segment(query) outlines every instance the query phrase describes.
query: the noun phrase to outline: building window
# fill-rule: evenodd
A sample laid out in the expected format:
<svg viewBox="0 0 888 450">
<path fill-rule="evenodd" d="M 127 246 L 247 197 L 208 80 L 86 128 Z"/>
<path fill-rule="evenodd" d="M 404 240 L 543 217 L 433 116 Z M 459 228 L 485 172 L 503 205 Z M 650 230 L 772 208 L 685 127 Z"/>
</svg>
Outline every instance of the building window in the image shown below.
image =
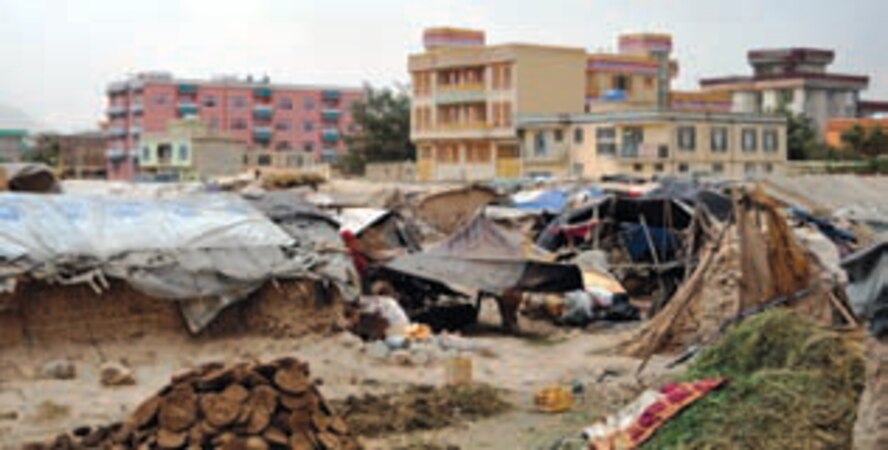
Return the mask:
<svg viewBox="0 0 888 450">
<path fill-rule="evenodd" d="M 280 131 L 286 131 L 291 129 L 292 125 L 291 121 L 287 120 L 282 120 L 278 122 L 277 122 L 275 126 L 276 129 Z"/>
<path fill-rule="evenodd" d="M 643 164 L 634 164 L 633 166 L 633 170 L 636 172 L 643 172 Z"/>
<path fill-rule="evenodd" d="M 233 118 L 231 121 L 231 129 L 236 130 L 243 130 L 247 129 L 247 123 L 246 119 L 242 118 Z"/>
<path fill-rule="evenodd" d="M 314 151 L 314 146 L 312 142 L 304 142 L 302 146 L 304 152 L 310 152 Z"/>
<path fill-rule="evenodd" d="M 168 102 L 168 98 L 167 96 L 162 94 L 158 94 L 153 97 L 154 104 L 158 106 L 162 106 L 167 104 Z"/>
<path fill-rule="evenodd" d="M 259 155 L 257 158 L 257 164 L 260 166 L 270 166 L 271 164 L 271 156 L 269 155 Z"/>
<path fill-rule="evenodd" d="M 218 130 L 219 128 L 220 122 L 218 118 L 215 117 L 210 120 L 210 126 L 211 130 Z"/>
<path fill-rule="evenodd" d="M 546 145 L 545 132 L 539 131 L 534 134 L 534 156 L 545 156 L 548 152 Z"/>
<path fill-rule="evenodd" d="M 623 143 L 621 157 L 638 157 L 641 146 L 644 140 L 644 133 L 643 128 L 637 127 L 628 127 L 623 130 Z"/>
<path fill-rule="evenodd" d="M 628 92 L 631 88 L 631 80 L 629 76 L 623 75 L 615 75 L 612 81 L 613 89 Z"/>
<path fill-rule="evenodd" d="M 310 121 L 307 121 L 303 122 L 303 131 L 306 132 L 312 132 L 314 129 L 314 123 Z"/>
<path fill-rule="evenodd" d="M 298 154 L 296 155 L 289 155 L 287 158 L 287 165 L 290 167 L 302 167 L 304 164 L 303 160 L 303 156 Z"/>
<path fill-rule="evenodd" d="M 242 96 L 235 96 L 231 98 L 231 104 L 233 108 L 245 108 L 247 105 L 247 101 L 246 97 Z"/>
<path fill-rule="evenodd" d="M 660 173 L 664 172 L 664 164 L 660 163 L 656 164 L 655 163 L 654 168 L 655 172 Z"/>
<path fill-rule="evenodd" d="M 755 163 L 745 163 L 744 166 L 744 172 L 747 174 L 755 174 L 756 172 L 756 167 Z"/>
<path fill-rule="evenodd" d="M 596 128 L 596 150 L 598 155 L 607 156 L 615 156 L 617 152 L 616 137 L 616 129 L 608 127 L 609 128 Z"/>
<path fill-rule="evenodd" d="M 753 152 L 757 151 L 757 130 L 752 128 L 743 128 L 741 136 L 741 147 L 744 152 Z"/>
<path fill-rule="evenodd" d="M 307 111 L 312 111 L 315 109 L 316 105 L 315 99 L 311 97 L 307 97 L 304 101 L 304 109 Z"/>
<path fill-rule="evenodd" d="M 583 129 L 578 127 L 574 129 L 574 143 L 579 144 L 583 143 L 584 139 L 584 131 Z"/>
<path fill-rule="evenodd" d="M 696 127 L 678 127 L 678 145 L 679 149 L 686 151 L 694 151 L 696 147 Z"/>
<path fill-rule="evenodd" d="M 144 146 L 142 149 L 142 158 L 141 156 L 142 161 L 150 161 L 151 159 L 151 150 L 149 146 Z"/>
<path fill-rule="evenodd" d="M 723 153 L 727 152 L 728 142 L 728 129 L 725 127 L 715 127 L 711 129 L 711 137 L 710 148 L 713 153 Z"/>
<path fill-rule="evenodd" d="M 678 164 L 678 172 L 681 173 L 688 173 L 689 171 L 689 165 L 685 163 L 682 163 Z"/>
<path fill-rule="evenodd" d="M 186 161 L 190 158 L 189 147 L 185 144 L 180 144 L 180 145 L 178 149 L 178 159 L 181 161 Z"/>
<path fill-rule="evenodd" d="M 773 164 L 771 163 L 764 163 L 763 167 L 765 173 L 772 173 L 773 171 Z"/>
<path fill-rule="evenodd" d="M 793 89 L 783 89 L 778 92 L 779 98 L 779 107 L 785 107 L 792 104 L 794 101 L 794 93 L 795 93 Z"/>
<path fill-rule="evenodd" d="M 772 153 L 777 152 L 778 148 L 778 134 L 777 130 L 772 129 L 768 129 L 763 131 L 763 149 L 765 152 Z"/>
<path fill-rule="evenodd" d="M 646 88 L 651 89 L 654 87 L 654 83 L 655 79 L 653 76 L 648 76 L 644 78 L 644 83 Z"/>
<path fill-rule="evenodd" d="M 669 146 L 667 145 L 659 145 L 657 150 L 658 152 L 657 156 L 661 159 L 665 159 L 669 158 Z"/>
<path fill-rule="evenodd" d="M 559 129 L 555 129 L 557 130 L 554 130 L 554 141 L 559 143 L 563 141 L 563 130 Z"/>
<path fill-rule="evenodd" d="M 722 163 L 713 163 L 712 166 L 712 172 L 718 174 L 724 173 L 724 164 Z"/>
<path fill-rule="evenodd" d="M 279 109 L 284 110 L 292 110 L 293 108 L 293 103 L 292 98 L 288 97 L 283 97 L 279 99 L 278 103 Z"/>
<path fill-rule="evenodd" d="M 203 106 L 208 108 L 212 108 L 217 106 L 217 99 L 215 96 L 209 95 L 205 97 L 204 96 L 202 104 Z"/>
<path fill-rule="evenodd" d="M 596 133 L 596 137 L 598 140 L 609 139 L 615 139 L 616 135 L 616 128 L 597 128 Z"/>
<path fill-rule="evenodd" d="M 275 149 L 278 150 L 289 150 L 292 148 L 290 142 L 288 141 L 280 141 L 275 144 Z"/>
</svg>

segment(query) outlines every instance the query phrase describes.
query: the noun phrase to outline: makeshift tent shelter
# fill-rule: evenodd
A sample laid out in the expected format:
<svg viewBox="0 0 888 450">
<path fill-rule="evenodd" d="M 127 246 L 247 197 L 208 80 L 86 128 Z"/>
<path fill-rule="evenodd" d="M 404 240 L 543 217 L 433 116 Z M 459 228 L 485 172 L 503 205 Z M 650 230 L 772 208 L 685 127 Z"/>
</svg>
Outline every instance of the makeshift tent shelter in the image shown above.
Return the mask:
<svg viewBox="0 0 888 450">
<path fill-rule="evenodd" d="M 868 321 L 872 334 L 877 337 L 883 337 L 888 335 L 888 241 L 884 240 L 848 256 L 840 264 L 847 272 L 849 279 L 847 290 L 850 303 L 856 313 L 859 317 Z"/>
<path fill-rule="evenodd" d="M 471 296 L 480 293 L 500 295 L 511 289 L 533 292 L 566 292 L 583 288 L 582 275 L 576 266 L 553 263 L 546 253 L 524 240 L 523 236 L 505 230 L 479 214 L 466 226 L 436 246 L 425 251 L 401 256 L 386 265 L 386 269 L 410 276 L 437 282 L 453 290 Z"/>
<path fill-rule="evenodd" d="M 711 342 L 731 323 L 744 317 L 774 306 L 789 306 L 822 323 L 853 323 L 854 319 L 845 303 L 840 299 L 834 281 L 818 264 L 816 258 L 799 245 L 775 201 L 757 190 L 743 195 L 736 201 L 734 221 L 724 225 L 719 238 L 706 243 L 695 270 L 656 316 L 644 326 L 635 338 L 626 345 L 627 353 L 645 358 L 662 350 L 680 348 Z"/>
<path fill-rule="evenodd" d="M 441 233 L 449 234 L 458 230 L 470 222 L 480 209 L 498 199 L 499 195 L 492 189 L 478 185 L 474 185 L 452 189 L 448 189 L 427 194 L 417 200 L 413 209 L 416 218 L 431 226 Z"/>
<path fill-rule="evenodd" d="M 226 307 L 246 297 L 272 279 L 325 279 L 345 287 L 349 276 L 333 269 L 338 258 L 348 261 L 340 252 L 321 252 L 317 243 L 327 235 L 330 246 L 341 246 L 334 223 L 316 220 L 304 224 L 304 230 L 295 238 L 239 197 L 230 194 L 196 195 L 170 199 L 129 199 L 70 195 L 48 196 L 7 193 L 0 196 L 0 286 L 7 292 L 14 292 L 18 281 L 23 278 L 61 284 L 89 284 L 98 293 L 111 288 L 105 277 L 124 281 L 135 290 L 152 297 L 176 302 L 191 333 L 200 332 Z"/>
</svg>

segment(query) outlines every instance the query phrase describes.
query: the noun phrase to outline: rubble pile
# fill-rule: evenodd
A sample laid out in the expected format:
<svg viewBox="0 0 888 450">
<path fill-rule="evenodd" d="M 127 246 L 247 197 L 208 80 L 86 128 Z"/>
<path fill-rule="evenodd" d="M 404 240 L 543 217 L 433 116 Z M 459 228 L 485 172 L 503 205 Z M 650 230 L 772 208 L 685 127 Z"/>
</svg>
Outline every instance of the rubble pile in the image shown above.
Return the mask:
<svg viewBox="0 0 888 450">
<path fill-rule="evenodd" d="M 125 422 L 103 427 L 82 427 L 58 437 L 48 445 L 32 445 L 30 449 L 133 448 L 214 448 L 248 450 L 292 449 L 297 450 L 343 450 L 360 448 L 343 419 L 335 414 L 309 377 L 309 365 L 292 358 L 284 358 L 265 364 L 243 364 L 228 366 L 218 363 L 207 364 L 197 370 L 174 376 L 170 384 L 141 404 Z"/>
</svg>

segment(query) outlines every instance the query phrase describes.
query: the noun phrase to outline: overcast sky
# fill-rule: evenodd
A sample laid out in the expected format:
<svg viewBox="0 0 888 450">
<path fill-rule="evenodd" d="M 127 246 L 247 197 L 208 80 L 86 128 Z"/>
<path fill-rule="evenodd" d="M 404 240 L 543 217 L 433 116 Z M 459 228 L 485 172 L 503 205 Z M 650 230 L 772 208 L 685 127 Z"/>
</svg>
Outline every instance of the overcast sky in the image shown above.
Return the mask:
<svg viewBox="0 0 888 450">
<path fill-rule="evenodd" d="M 442 25 L 477 27 L 486 30 L 488 42 L 532 42 L 581 46 L 591 50 L 613 49 L 617 33 L 629 31 L 672 32 L 681 70 L 678 87 L 695 88 L 700 77 L 746 73 L 745 52 L 752 47 L 809 46 L 832 48 L 837 51 L 836 71 L 869 74 L 872 86 L 863 96 L 888 98 L 888 0 L 619 0 L 248 0 L 0 0 L 0 110 L 21 109 L 42 127 L 68 131 L 94 127 L 104 108 L 104 89 L 109 82 L 141 70 L 168 70 L 179 76 L 206 77 L 216 74 L 269 74 L 273 81 L 299 83 L 376 84 L 407 80 L 406 54 L 421 50 L 421 32 L 424 27 Z"/>
</svg>

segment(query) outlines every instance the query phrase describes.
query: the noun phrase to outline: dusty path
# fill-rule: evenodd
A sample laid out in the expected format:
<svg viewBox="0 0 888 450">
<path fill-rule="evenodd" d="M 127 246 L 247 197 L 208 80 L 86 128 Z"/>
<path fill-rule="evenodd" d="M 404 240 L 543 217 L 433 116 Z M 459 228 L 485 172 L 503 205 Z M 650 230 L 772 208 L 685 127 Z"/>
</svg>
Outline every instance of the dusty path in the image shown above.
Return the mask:
<svg viewBox="0 0 888 450">
<path fill-rule="evenodd" d="M 445 371 L 443 361 L 423 366 L 405 367 L 372 357 L 354 337 L 344 334 L 329 336 L 317 336 L 295 340 L 280 340 L 258 337 L 240 337 L 208 341 L 152 336 L 94 346 L 84 344 L 21 348 L 0 353 L 0 448 L 15 448 L 20 442 L 44 438 L 79 425 L 106 423 L 124 418 L 140 401 L 165 384 L 172 373 L 207 361 L 224 360 L 267 359 L 291 354 L 311 363 L 312 375 L 323 380 L 322 390 L 327 398 L 343 398 L 349 395 L 390 392 L 409 384 L 443 385 Z M 543 338 L 523 338 L 483 335 L 471 338 L 493 350 L 493 356 L 473 356 L 475 380 L 508 390 L 515 409 L 507 414 L 458 427 L 422 434 L 388 436 L 385 440 L 365 441 L 369 448 L 391 448 L 417 442 L 453 443 L 464 449 L 531 448 L 562 435 L 576 433 L 585 425 L 630 398 L 637 389 L 634 373 L 638 360 L 608 353 L 632 330 L 624 326 L 616 329 L 580 332 L 559 330 Z M 584 401 L 574 412 L 558 415 L 546 415 L 534 412 L 531 403 L 534 390 L 553 383 L 569 383 L 575 380 L 588 384 L 591 388 Z M 112 388 L 100 387 L 97 372 L 102 360 L 124 360 L 132 367 L 138 381 L 136 385 Z M 58 358 L 69 358 L 77 364 L 78 375 L 74 380 L 45 380 L 36 377 L 43 363 Z M 659 375 L 664 361 L 657 359 L 651 365 L 650 374 Z"/>
</svg>

